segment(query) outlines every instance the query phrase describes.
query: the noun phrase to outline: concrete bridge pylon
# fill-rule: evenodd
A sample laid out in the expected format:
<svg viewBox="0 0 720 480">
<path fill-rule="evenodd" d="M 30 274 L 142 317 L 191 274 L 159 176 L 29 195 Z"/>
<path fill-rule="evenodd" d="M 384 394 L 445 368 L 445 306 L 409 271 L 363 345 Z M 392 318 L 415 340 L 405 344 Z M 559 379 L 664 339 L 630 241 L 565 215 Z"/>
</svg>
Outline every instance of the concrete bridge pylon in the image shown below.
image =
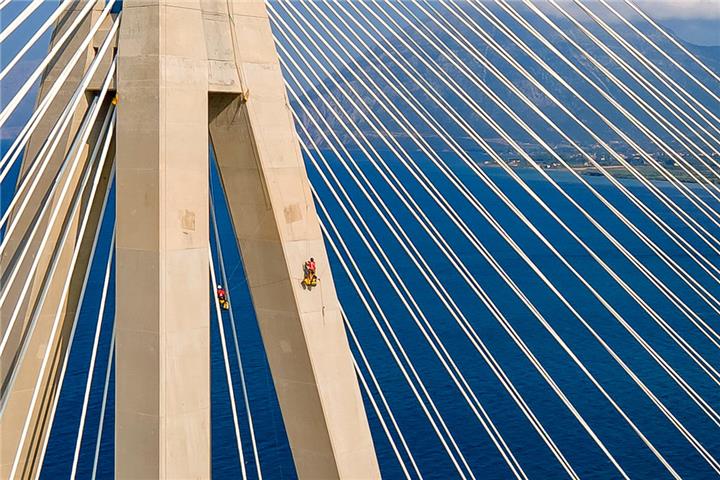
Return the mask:
<svg viewBox="0 0 720 480">
<path fill-rule="evenodd" d="M 210 473 L 210 436 L 208 248 L 208 130 L 216 157 L 298 475 L 302 478 L 377 478 L 379 472 L 320 229 L 296 135 L 264 2 L 229 0 L 125 0 L 118 44 L 117 207 L 117 342 L 116 473 L 118 478 L 163 477 L 207 477 Z M 319 263 L 320 286 L 310 291 L 302 289 L 303 264 L 311 256 Z"/>
<path fill-rule="evenodd" d="M 379 469 L 325 248 L 293 122 L 264 0 L 124 0 L 119 31 L 108 56 L 116 49 L 117 69 L 112 95 L 118 94 L 114 149 L 116 189 L 116 311 L 115 475 L 119 479 L 162 478 L 207 478 L 211 477 L 209 234 L 209 143 L 214 151 L 297 472 L 300 478 L 380 478 Z M 34 478 L 39 470 L 39 446 L 48 435 L 48 413 L 59 392 L 57 377 L 77 307 L 75 299 L 54 299 L 54 305 L 68 305 L 57 347 L 53 347 L 52 384 L 46 387 L 32 420 L 21 477 Z M 7 474 L 20 420 L 7 412 L 27 412 L 29 395 L 25 382 L 9 382 L 2 401 L 10 400 L 0 420 L 0 473 Z M 14 368 L 23 374 L 17 378 L 31 377 L 39 359 L 20 350 L 11 360 L 0 359 L 4 383 Z M 63 248 L 80 244 L 84 253 L 73 274 L 79 286 L 89 266 L 90 234 Z M 318 266 L 319 285 L 309 291 L 302 287 L 303 263 L 313 256 Z M 62 274 L 46 280 L 41 269 L 32 294 L 41 287 L 58 292 Z M 39 145 L 54 120 L 50 115 L 41 125 L 31 144 Z M 42 78 L 41 95 L 62 63 L 62 55 Z M 49 316 L 39 315 L 35 332 L 48 331 Z M 71 136 L 59 149 L 53 171 L 70 148 Z M 69 135 L 77 130 L 85 103 L 81 103 Z M 88 48 L 88 64 L 106 26 Z M 62 17 L 57 25 L 66 25 L 79 8 Z M 91 151 L 99 136 L 92 135 L 85 150 Z M 96 212 L 91 220 L 92 230 L 102 221 Z M 103 100 L 105 110 L 112 108 L 110 96 Z M 98 0 L 93 16 L 103 8 L 104 1 Z M 53 238 L 43 256 L 57 246 Z M 96 80 L 87 91 L 98 88 Z"/>
</svg>

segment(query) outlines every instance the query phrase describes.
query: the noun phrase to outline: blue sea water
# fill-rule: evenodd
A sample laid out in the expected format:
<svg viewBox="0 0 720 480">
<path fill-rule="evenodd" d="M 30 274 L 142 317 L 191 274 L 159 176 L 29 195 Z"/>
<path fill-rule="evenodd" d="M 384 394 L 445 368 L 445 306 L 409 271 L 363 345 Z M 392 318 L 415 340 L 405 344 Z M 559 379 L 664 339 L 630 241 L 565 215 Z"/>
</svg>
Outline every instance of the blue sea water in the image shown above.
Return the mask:
<svg viewBox="0 0 720 480">
<path fill-rule="evenodd" d="M 670 475 L 639 436 L 587 378 L 467 240 L 391 154 L 385 160 L 455 252 L 631 478 L 666 478 Z M 584 327 L 472 207 L 419 153 L 416 159 L 438 189 L 548 321 L 650 442 L 683 478 L 714 478 L 713 470 Z M 471 289 L 416 222 L 367 160 L 358 153 L 355 159 L 497 361 L 581 478 L 617 478 L 620 473 L 564 406 Z M 336 158 L 323 152 L 399 274 L 525 472 L 532 478 L 561 478 L 564 471 L 400 246 L 364 196 Z M 370 287 L 362 293 L 375 295 L 464 457 L 478 478 L 508 478 L 512 474 L 493 443 L 420 332 L 412 318 L 313 167 L 308 163 L 309 176 Z M 715 458 L 720 455 L 718 428 L 590 293 L 457 158 L 447 158 L 455 172 L 588 322 Z M 213 171 L 212 179 L 230 290 L 264 478 L 295 478 L 294 469 L 272 383 L 217 176 Z M 483 169 L 629 323 L 716 411 L 720 406 L 719 388 L 597 263 L 499 168 Z M 458 474 L 405 381 L 337 257 L 331 253 L 331 265 L 340 299 L 424 478 L 457 478 Z M 71 470 L 110 237 L 113 213 L 111 196 L 71 354 L 43 470 L 43 478 L 66 478 Z M 720 367 L 720 351 L 654 288 L 601 234 L 534 171 L 518 171 L 523 179 L 633 288 L 715 368 Z M 551 172 L 552 177 L 597 218 L 715 330 L 719 317 L 709 308 L 568 172 Z M 214 478 L 239 478 L 241 474 L 217 325 L 212 317 L 212 450 Z M 88 478 L 92 470 L 112 328 L 110 321 L 115 299 L 108 297 L 78 467 L 78 478 Z M 695 263 L 620 195 L 606 180 L 587 176 L 588 180 L 716 297 L 719 287 Z M 637 181 L 622 182 L 689 241 L 717 266 L 719 260 L 713 250 L 656 201 Z M 366 398 L 366 407 L 384 478 L 400 478 L 403 474 L 375 414 Z M 111 374 L 98 469 L 98 478 L 110 478 L 113 470 L 113 382 Z M 718 227 L 692 209 L 669 184 L 656 185 L 698 218 L 711 235 L 718 236 Z M 241 411 L 243 450 L 249 477 L 255 478 L 246 417 Z M 236 355 L 229 349 L 236 398 L 242 399 Z M 696 186 L 689 187 L 717 210 L 718 204 Z M 10 197 L 7 189 L 0 193 L 4 207 Z M 230 318 L 223 317 L 228 332 Z"/>
</svg>

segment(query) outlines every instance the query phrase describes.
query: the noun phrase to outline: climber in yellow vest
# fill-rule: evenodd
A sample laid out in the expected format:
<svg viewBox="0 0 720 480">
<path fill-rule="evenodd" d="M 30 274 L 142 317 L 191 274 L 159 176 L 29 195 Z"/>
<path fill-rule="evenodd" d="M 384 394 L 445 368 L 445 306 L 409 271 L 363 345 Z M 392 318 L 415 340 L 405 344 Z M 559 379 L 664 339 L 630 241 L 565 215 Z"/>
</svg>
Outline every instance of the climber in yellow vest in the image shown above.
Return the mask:
<svg viewBox="0 0 720 480">
<path fill-rule="evenodd" d="M 304 265 L 304 274 L 303 285 L 306 287 L 312 287 L 316 286 L 318 282 L 318 278 L 316 274 L 316 264 L 312 256 Z"/>
<path fill-rule="evenodd" d="M 227 295 L 225 290 L 221 285 L 217 285 L 217 297 L 220 305 L 224 310 L 228 310 L 229 308 L 229 302 L 227 299 Z"/>
</svg>

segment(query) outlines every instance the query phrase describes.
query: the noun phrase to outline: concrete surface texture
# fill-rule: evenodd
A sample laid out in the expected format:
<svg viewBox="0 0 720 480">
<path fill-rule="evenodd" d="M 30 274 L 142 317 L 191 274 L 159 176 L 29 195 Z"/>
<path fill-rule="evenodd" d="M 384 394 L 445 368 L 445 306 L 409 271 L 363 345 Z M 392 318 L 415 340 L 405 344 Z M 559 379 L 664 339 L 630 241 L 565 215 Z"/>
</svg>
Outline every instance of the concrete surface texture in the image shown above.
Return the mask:
<svg viewBox="0 0 720 480">
<path fill-rule="evenodd" d="M 379 478 L 379 470 L 343 324 L 325 248 L 297 140 L 264 2 L 259 0 L 125 0 L 117 43 L 117 74 L 112 86 L 118 91 L 116 139 L 110 150 L 116 165 L 116 362 L 115 461 L 117 478 L 210 478 L 210 311 L 208 257 L 208 142 L 211 137 L 296 466 L 300 478 Z M 46 250 L 32 252 L 43 257 L 29 300 L 23 307 L 19 333 L 12 337 L 10 355 L 0 358 L 5 409 L 0 421 L 0 478 L 8 477 L 39 370 L 55 311 L 61 309 L 62 319 L 36 407 L 30 414 L 30 439 L 23 448 L 20 477 L 34 477 L 38 468 L 38 449 L 47 435 L 49 410 L 58 393 L 58 373 L 64 358 L 101 206 L 93 204 L 88 234 L 73 239 L 55 254 L 60 256 L 57 274 L 49 280 L 49 293 L 33 333 L 23 338 L 61 232 L 55 230 Z M 30 143 L 28 159 L 35 154 L 94 56 L 91 45 Z M 56 172 L 71 146 L 90 101 L 110 63 L 109 55 L 103 62 L 58 149 L 47 175 Z M 40 98 L 97 16 L 104 3 L 99 0 L 95 10 L 62 55 L 45 73 Z M 114 91 L 107 97 L 87 145 L 81 145 L 81 162 L 87 162 Z M 304 261 L 313 256 L 318 266 L 319 285 L 309 290 L 302 287 Z M 70 271 L 69 256 L 78 244 L 82 255 L 75 269 Z M 73 280 L 68 298 L 60 298 L 61 285 L 69 274 Z M 78 227 L 77 215 L 65 222 L 74 232 Z M 103 39 L 107 24 L 97 33 L 94 47 Z M 25 229 L 33 222 L 32 216 L 21 219 Z M 108 184 L 108 170 L 102 176 L 101 190 Z M 36 212 L 42 202 L 34 197 L 31 204 Z M 3 257 L 1 267 L 6 268 L 14 259 Z M 69 22 L 65 17 L 58 22 L 58 32 Z M 48 176 L 39 187 L 47 189 L 52 179 Z M 66 199 L 61 213 L 68 217 L 69 205 Z M 9 321 L 3 308 L 0 323 Z M 14 248 L 23 241 L 13 237 Z"/>
<path fill-rule="evenodd" d="M 116 398 L 115 466 L 117 479 L 162 478 L 208 478 L 210 474 L 210 422 L 208 218 L 208 121 L 207 64 L 204 45 L 202 14 L 199 2 L 127 0 L 124 4 L 118 42 L 118 100 L 117 147 Z"/>
<path fill-rule="evenodd" d="M 182 471 L 184 477 L 206 477 L 209 463 L 207 261 L 207 132 L 208 124 L 226 194 L 298 474 L 303 478 L 379 478 L 379 471 L 323 242 L 289 108 L 264 2 L 260 1 L 169 1 L 125 0 L 119 44 L 118 203 L 118 367 L 118 388 L 117 475 L 119 479 L 148 475 L 169 478 Z M 303 264 L 311 256 L 319 265 L 320 286 L 311 290 L 302 289 Z M 157 429 L 147 430 L 147 421 L 157 422 Z M 122 466 L 133 457 L 132 467 Z"/>
</svg>

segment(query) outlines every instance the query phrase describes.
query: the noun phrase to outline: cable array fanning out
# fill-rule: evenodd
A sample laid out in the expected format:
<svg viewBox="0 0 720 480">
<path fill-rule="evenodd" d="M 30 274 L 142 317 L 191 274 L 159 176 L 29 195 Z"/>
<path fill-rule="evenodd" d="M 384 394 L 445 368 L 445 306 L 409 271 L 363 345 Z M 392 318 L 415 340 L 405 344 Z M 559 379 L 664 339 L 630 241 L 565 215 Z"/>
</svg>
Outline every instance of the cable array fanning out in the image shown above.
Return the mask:
<svg viewBox="0 0 720 480">
<path fill-rule="evenodd" d="M 312 181 L 311 191 L 343 305 L 341 313 L 384 476 L 409 478 L 562 477 L 577 479 L 593 474 L 620 478 L 720 476 L 720 76 L 700 52 L 677 38 L 634 2 L 429 0 L 279 0 L 266 3 L 299 146 Z M 41 474 L 104 477 L 111 457 L 116 335 L 113 282 L 117 269 L 114 208 L 117 51 L 121 14 L 117 1 L 31 0 L 20 6 L 0 0 L 0 13 L 15 12 L 0 31 L 0 48 L 11 43 L 32 23 L 34 30 L 0 65 L 0 80 L 17 86 L 0 104 L 0 127 L 15 132 L 0 153 L 1 204 L 0 217 L 0 415 L 18 404 L 18 365 L 30 355 L 38 355 L 37 378 L 32 379 L 8 476 L 40 478 Z M 238 243 L 229 241 L 224 193 L 213 186 L 215 167 L 211 162 L 207 257 L 210 282 L 214 388 L 212 400 L 229 404 L 221 429 L 233 472 L 244 479 L 276 476 L 275 454 L 266 421 L 274 401 L 259 406 L 256 374 L 269 366 L 252 362 L 243 287 L 231 285 L 241 267 Z M 231 1 L 221 9 L 230 18 L 233 45 L 243 35 Z M 52 35 L 47 53 L 27 68 L 29 55 Z M 53 451 L 59 442 L 70 446 L 63 460 Z M 33 423 L 40 415 L 46 427 L 39 434 Z M 33 110 L 25 108 L 31 95 L 38 95 Z M 257 101 L 245 91 L 244 105 Z"/>
</svg>

